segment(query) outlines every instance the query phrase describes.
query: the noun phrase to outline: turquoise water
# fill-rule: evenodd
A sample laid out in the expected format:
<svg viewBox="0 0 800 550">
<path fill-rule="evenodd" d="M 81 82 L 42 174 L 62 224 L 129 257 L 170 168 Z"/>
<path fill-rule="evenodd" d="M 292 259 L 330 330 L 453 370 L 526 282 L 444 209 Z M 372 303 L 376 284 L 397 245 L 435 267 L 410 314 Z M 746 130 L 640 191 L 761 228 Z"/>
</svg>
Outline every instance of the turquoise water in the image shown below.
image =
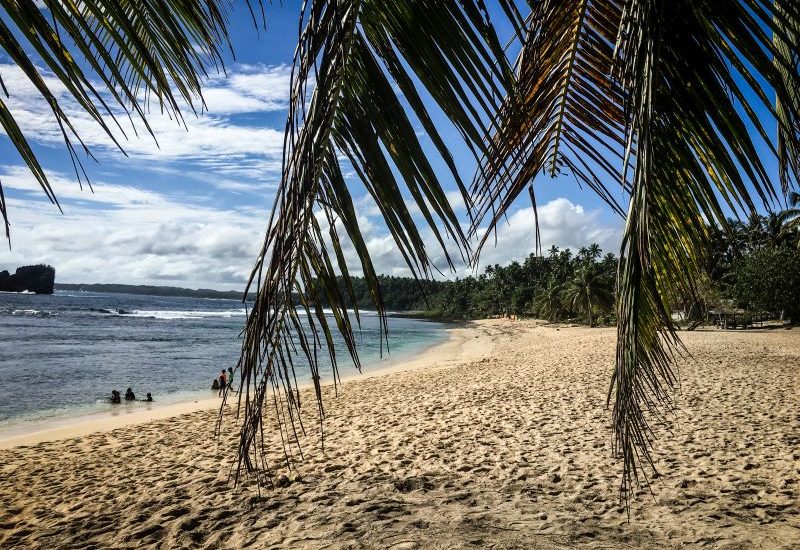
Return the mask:
<svg viewBox="0 0 800 550">
<path fill-rule="evenodd" d="M 108 400 L 112 388 L 124 393 L 129 386 L 140 400 L 150 391 L 158 405 L 212 397 L 211 383 L 221 369 L 236 366 L 241 346 L 240 334 L 246 319 L 244 306 L 239 301 L 61 291 L 49 296 L 25 294 L 0 293 L 0 378 L 6 399 L 0 400 L 0 430 L 31 422 L 41 427 L 47 420 L 142 407 L 141 403 L 111 405 Z M 358 346 L 365 372 L 372 370 L 446 340 L 448 325 L 402 318 L 389 318 L 389 342 L 391 354 L 381 359 L 378 316 L 364 311 Z M 340 376 L 357 374 L 342 342 L 337 337 Z M 299 384 L 311 381 L 307 366 L 299 357 L 296 365 Z M 321 373 L 322 380 L 331 380 L 330 367 Z"/>
</svg>

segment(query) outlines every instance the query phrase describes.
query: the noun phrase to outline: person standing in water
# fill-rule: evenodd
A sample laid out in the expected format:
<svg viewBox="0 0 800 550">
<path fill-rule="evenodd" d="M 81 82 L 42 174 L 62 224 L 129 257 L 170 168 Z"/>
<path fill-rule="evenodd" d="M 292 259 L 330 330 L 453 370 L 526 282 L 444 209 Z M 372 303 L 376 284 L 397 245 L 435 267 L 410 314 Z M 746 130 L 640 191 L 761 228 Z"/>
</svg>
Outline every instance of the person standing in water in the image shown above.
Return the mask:
<svg viewBox="0 0 800 550">
<path fill-rule="evenodd" d="M 224 392 L 227 387 L 227 379 L 226 372 L 223 368 L 223 370 L 221 370 L 221 374 L 219 376 L 219 386 L 218 397 L 222 397 L 222 396 Z"/>
</svg>

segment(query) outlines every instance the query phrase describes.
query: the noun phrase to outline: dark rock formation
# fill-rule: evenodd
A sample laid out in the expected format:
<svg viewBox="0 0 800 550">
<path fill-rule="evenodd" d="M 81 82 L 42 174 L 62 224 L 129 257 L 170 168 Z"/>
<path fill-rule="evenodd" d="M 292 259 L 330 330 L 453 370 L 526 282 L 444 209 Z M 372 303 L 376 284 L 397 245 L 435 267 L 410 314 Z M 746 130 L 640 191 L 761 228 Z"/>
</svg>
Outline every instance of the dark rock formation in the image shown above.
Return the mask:
<svg viewBox="0 0 800 550">
<path fill-rule="evenodd" d="M 46 265 L 35 265 L 18 267 L 13 275 L 6 270 L 0 271 L 0 291 L 15 292 L 22 292 L 27 291 L 39 294 L 52 294 L 53 292 L 55 277 L 55 270 L 52 266 Z"/>
</svg>

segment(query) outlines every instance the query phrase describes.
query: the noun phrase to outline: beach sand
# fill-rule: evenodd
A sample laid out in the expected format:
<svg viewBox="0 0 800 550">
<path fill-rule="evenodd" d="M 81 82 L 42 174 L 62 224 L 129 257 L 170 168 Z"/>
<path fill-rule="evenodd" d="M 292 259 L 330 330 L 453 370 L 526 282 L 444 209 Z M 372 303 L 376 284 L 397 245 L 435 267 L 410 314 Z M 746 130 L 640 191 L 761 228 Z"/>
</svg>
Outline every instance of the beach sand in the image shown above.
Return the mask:
<svg viewBox="0 0 800 550">
<path fill-rule="evenodd" d="M 800 548 L 800 334 L 797 330 L 701 331 L 681 334 L 693 358 L 680 361 L 681 387 L 670 423 L 671 435 L 660 429 L 655 454 L 661 476 L 632 503 L 630 522 L 618 501 L 620 464 L 611 457 L 610 411 L 604 405 L 614 357 L 615 329 L 543 326 L 538 322 L 496 320 L 454 329 L 450 341 L 387 373 L 348 380 L 334 397 L 333 388 L 325 388 L 325 444 L 322 450 L 312 394 L 305 392 L 306 437 L 301 440 L 304 457 L 291 472 L 278 467 L 283 451 L 276 431 L 268 437 L 277 488 L 258 491 L 251 479 L 234 488 L 229 479 L 238 430 L 230 414 L 219 444 L 211 437 L 217 412 L 206 408 L 167 418 L 147 418 L 95 434 L 61 432 L 14 442 L 33 444 L 0 450 L 0 547 L 5 548 L 229 548 L 598 548 Z"/>
</svg>

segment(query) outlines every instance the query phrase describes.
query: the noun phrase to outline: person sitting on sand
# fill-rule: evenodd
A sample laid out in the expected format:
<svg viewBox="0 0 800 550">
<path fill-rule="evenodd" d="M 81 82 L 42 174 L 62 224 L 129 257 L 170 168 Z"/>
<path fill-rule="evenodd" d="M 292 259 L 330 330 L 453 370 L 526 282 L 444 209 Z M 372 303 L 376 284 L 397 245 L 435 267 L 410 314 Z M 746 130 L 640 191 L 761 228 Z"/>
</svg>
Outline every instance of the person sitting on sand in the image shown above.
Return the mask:
<svg viewBox="0 0 800 550">
<path fill-rule="evenodd" d="M 212 383 L 212 385 L 211 389 L 214 390 L 219 390 L 219 379 L 217 378 L 215 378 Z"/>
<path fill-rule="evenodd" d="M 125 400 L 128 401 L 134 401 L 136 400 L 135 395 L 132 391 L 132 389 L 128 387 L 125 396 Z"/>
<path fill-rule="evenodd" d="M 221 397 L 223 393 L 227 386 L 227 377 L 225 369 L 221 370 L 221 374 L 219 376 L 219 386 L 218 397 Z"/>
<path fill-rule="evenodd" d="M 153 402 L 153 400 L 152 396 L 150 392 L 148 392 L 145 399 L 142 400 L 145 402 Z"/>
<path fill-rule="evenodd" d="M 110 400 L 111 404 L 117 404 L 121 403 L 120 393 L 116 390 L 112 390 L 112 394 Z"/>
</svg>

